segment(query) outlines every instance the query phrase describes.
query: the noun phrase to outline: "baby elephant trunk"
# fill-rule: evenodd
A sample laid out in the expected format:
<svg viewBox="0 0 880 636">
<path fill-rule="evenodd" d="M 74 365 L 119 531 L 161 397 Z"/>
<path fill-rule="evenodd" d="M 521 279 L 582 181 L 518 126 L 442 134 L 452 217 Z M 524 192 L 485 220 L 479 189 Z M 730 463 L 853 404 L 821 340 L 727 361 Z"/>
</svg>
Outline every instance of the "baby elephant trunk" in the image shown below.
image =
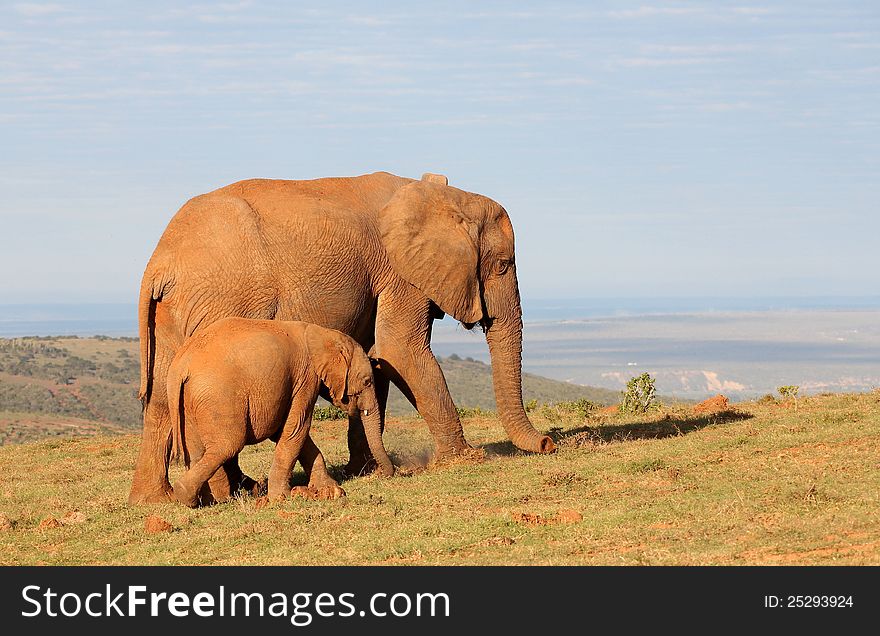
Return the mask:
<svg viewBox="0 0 880 636">
<path fill-rule="evenodd" d="M 387 453 L 383 443 L 381 421 L 378 408 L 372 408 L 361 411 L 361 416 L 368 444 L 371 452 L 377 464 L 379 474 L 386 477 L 391 477 L 394 473 L 394 467 Z"/>
</svg>

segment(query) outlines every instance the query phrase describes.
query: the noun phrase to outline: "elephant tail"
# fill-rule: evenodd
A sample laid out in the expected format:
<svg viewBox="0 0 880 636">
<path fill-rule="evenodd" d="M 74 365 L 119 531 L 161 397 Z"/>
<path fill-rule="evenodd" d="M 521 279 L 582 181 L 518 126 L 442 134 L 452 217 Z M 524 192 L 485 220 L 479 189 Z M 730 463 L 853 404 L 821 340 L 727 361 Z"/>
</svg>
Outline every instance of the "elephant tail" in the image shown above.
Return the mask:
<svg viewBox="0 0 880 636">
<path fill-rule="evenodd" d="M 167 395 L 170 421 L 171 425 L 171 448 L 170 457 L 171 461 L 183 461 L 188 464 L 189 460 L 184 435 L 185 419 L 183 394 L 188 377 L 188 371 L 185 358 L 175 360 L 168 371 L 167 390 Z"/>
<path fill-rule="evenodd" d="M 152 261 L 144 275 L 140 291 L 138 306 L 139 340 L 140 346 L 140 384 L 138 396 L 144 408 L 149 401 L 152 389 L 155 361 L 155 351 L 156 347 L 155 328 L 156 305 L 162 298 L 169 283 L 151 271 Z"/>
</svg>

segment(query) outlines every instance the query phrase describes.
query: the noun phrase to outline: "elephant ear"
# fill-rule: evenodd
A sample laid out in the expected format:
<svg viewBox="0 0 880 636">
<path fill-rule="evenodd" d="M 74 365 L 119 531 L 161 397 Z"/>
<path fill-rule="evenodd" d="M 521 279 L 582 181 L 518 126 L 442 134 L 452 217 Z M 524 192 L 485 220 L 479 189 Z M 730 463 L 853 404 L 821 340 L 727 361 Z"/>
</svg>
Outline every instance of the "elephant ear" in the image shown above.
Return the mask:
<svg viewBox="0 0 880 636">
<path fill-rule="evenodd" d="M 477 323 L 483 316 L 478 273 L 481 219 L 472 217 L 466 207 L 469 194 L 448 186 L 436 175 L 425 175 L 422 181 L 415 181 L 400 188 L 391 200 L 379 213 L 379 227 L 381 239 L 392 266 L 399 275 L 435 302 L 444 312 L 465 323 Z"/>
<path fill-rule="evenodd" d="M 307 346 L 314 370 L 320 379 L 327 387 L 334 401 L 344 402 L 348 395 L 349 372 L 351 360 L 351 351 L 336 332 L 311 325 L 307 330 Z"/>
</svg>

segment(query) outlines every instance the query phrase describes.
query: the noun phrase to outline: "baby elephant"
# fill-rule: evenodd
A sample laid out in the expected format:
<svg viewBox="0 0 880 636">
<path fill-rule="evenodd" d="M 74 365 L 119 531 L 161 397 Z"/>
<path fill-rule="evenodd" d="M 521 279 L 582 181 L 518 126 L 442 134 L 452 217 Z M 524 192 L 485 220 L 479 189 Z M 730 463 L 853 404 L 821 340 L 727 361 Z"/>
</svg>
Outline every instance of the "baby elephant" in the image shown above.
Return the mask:
<svg viewBox="0 0 880 636">
<path fill-rule="evenodd" d="M 179 457 L 182 452 L 189 468 L 173 486 L 175 497 L 188 506 L 197 506 L 201 489 L 221 465 L 238 454 L 246 445 L 272 439 L 276 444 L 268 482 L 268 494 L 273 498 L 290 494 L 289 480 L 294 465 L 309 434 L 313 409 L 323 382 L 335 404 L 350 414 L 361 411 L 369 447 L 378 464 L 380 474 L 390 476 L 394 469 L 381 440 L 381 422 L 370 363 L 362 348 L 352 338 L 337 331 L 302 322 L 227 318 L 214 323 L 190 339 L 180 348 L 169 369 L 167 381 L 169 408 L 172 421 L 172 454 Z"/>
</svg>

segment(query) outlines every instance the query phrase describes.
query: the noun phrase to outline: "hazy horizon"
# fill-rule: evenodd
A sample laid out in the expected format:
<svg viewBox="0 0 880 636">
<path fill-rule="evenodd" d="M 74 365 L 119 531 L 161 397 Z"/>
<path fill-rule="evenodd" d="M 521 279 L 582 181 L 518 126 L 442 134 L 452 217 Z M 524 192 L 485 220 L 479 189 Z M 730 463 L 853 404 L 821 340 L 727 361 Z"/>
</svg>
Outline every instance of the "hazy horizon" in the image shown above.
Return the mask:
<svg viewBox="0 0 880 636">
<path fill-rule="evenodd" d="M 658 389 L 666 395 L 696 399 L 720 392 L 736 400 L 774 392 L 779 385 L 798 384 L 805 394 L 827 391 L 866 391 L 880 386 L 880 296 L 854 298 L 770 299 L 677 299 L 561 299 L 542 301 L 524 299 L 523 371 L 558 380 L 609 389 L 622 389 L 627 379 L 646 370 L 656 378 Z M 137 336 L 136 305 L 132 303 L 0 305 L 0 337 L 78 335 Z M 468 331 L 449 317 L 435 323 L 431 347 L 437 356 L 447 357 L 453 354 L 490 363 L 486 342 L 479 329 Z"/>
</svg>

